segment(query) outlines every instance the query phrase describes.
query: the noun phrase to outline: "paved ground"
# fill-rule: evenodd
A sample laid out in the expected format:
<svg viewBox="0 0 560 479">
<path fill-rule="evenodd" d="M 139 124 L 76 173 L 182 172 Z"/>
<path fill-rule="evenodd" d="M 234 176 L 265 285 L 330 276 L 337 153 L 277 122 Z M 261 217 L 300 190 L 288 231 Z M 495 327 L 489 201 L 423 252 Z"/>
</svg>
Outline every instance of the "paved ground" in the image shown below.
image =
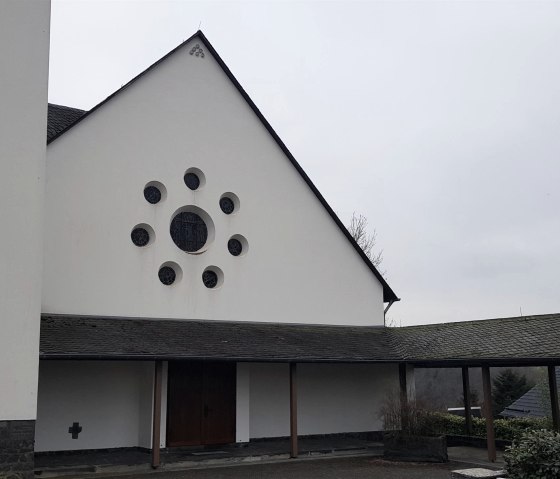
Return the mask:
<svg viewBox="0 0 560 479">
<path fill-rule="evenodd" d="M 392 463 L 369 457 L 346 457 L 348 458 L 309 459 L 290 462 L 282 462 L 270 464 L 258 464 L 183 471 L 149 473 L 145 474 L 135 474 L 134 479 L 287 479 L 422 479 L 449 479 L 451 470 L 463 468 L 454 463 L 439 465 Z"/>
<path fill-rule="evenodd" d="M 473 464 L 491 469 L 500 469 L 504 467 L 503 451 L 497 451 L 497 460 L 492 464 L 488 459 L 487 449 L 468 447 L 455 447 L 448 447 L 448 455 L 450 461 L 463 462 Z"/>
<path fill-rule="evenodd" d="M 228 445 L 209 447 L 169 448 L 162 450 L 161 461 L 165 464 L 172 464 L 186 461 L 191 462 L 204 462 L 214 459 L 232 458 L 265 457 L 273 458 L 288 454 L 290 449 L 290 443 L 288 439 L 275 439 L 277 440 L 255 441 L 243 447 Z M 37 472 L 88 465 L 93 466 L 136 466 L 151 463 L 151 452 L 132 448 L 125 449 L 82 451 L 73 451 L 68 453 L 52 454 L 36 453 L 35 464 Z M 382 455 L 383 451 L 383 444 L 350 437 L 338 438 L 300 438 L 299 443 L 299 452 L 302 457 L 310 453 L 318 453 L 327 454 L 335 452 L 343 452 L 354 453 L 365 452 Z"/>
</svg>

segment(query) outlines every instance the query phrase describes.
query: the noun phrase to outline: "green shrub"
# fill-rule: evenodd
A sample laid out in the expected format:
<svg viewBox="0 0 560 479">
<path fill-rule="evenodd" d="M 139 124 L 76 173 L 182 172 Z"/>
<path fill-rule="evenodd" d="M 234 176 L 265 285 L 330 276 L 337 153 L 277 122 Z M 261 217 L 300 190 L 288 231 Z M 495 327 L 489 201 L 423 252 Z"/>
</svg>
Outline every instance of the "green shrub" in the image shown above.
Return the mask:
<svg viewBox="0 0 560 479">
<path fill-rule="evenodd" d="M 512 441 L 514 439 L 521 436 L 527 430 L 547 429 L 551 428 L 550 419 L 546 418 L 512 418 L 510 419 L 498 419 L 494 421 L 495 435 L 497 439 Z M 465 435 L 465 420 L 463 417 L 441 412 L 429 412 L 424 415 L 424 421 L 423 430 L 427 431 L 429 435 Z M 473 436 L 478 437 L 486 438 L 486 426 L 485 419 L 474 417 L 472 418 Z"/>
<path fill-rule="evenodd" d="M 512 446 L 507 448 L 504 457 L 509 479 L 560 479 L 560 434 L 552 431 L 544 430 L 537 430 L 524 432 L 520 437 L 514 440 Z"/>
</svg>

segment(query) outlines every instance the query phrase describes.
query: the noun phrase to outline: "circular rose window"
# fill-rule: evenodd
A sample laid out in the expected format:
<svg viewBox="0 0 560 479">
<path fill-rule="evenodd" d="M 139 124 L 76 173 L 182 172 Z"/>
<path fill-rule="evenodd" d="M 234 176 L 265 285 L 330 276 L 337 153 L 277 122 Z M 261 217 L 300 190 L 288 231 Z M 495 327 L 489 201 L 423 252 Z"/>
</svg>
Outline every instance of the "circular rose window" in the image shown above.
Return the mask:
<svg viewBox="0 0 560 479">
<path fill-rule="evenodd" d="M 197 214 L 192 212 L 184 211 L 175 216 L 172 221 L 170 227 L 170 234 L 175 244 L 182 250 L 188 252 L 195 252 L 203 248 L 207 241 L 208 237 L 208 229 L 206 224 L 202 218 Z"/>
</svg>

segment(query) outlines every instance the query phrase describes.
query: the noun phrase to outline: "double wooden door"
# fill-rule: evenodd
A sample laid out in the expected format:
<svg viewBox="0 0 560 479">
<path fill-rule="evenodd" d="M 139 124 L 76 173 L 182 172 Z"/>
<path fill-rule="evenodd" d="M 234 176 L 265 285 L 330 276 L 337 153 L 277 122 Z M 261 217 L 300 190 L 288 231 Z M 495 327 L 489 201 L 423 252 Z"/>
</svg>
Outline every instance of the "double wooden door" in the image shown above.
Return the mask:
<svg viewBox="0 0 560 479">
<path fill-rule="evenodd" d="M 236 388 L 236 363 L 204 362 L 180 362 L 169 362 L 168 377 L 167 438 L 167 446 L 181 446 L 223 444 L 235 442 Z"/>
</svg>

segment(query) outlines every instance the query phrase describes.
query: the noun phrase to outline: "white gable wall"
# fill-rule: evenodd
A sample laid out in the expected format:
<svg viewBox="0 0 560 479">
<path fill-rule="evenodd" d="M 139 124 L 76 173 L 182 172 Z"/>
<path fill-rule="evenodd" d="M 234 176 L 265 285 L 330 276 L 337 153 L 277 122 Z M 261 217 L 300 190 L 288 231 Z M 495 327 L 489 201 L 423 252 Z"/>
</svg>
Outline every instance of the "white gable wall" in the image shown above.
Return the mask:
<svg viewBox="0 0 560 479">
<path fill-rule="evenodd" d="M 48 146 L 46 243 L 43 312 L 159 318 L 180 318 L 367 325 L 383 324 L 382 288 L 380 284 L 207 50 L 204 59 L 189 55 L 189 51 L 195 40 L 167 59 Z M 214 221 L 216 234 L 206 253 L 191 256 L 176 247 L 168 232 L 173 212 L 189 203 L 204 209 Z M 144 248 L 134 247 L 129 236 L 133 226 L 147 222 L 156 232 L 156 242 Z M 172 286 L 161 285 L 157 273 L 161 263 L 173 261 L 182 267 L 182 278 Z M 167 198 L 153 206 L 142 197 L 145 184 L 156 180 L 166 185 Z M 212 291 L 200 281 L 203 270 L 213 264 L 224 271 L 224 285 Z M 201 168 L 207 183 L 194 193 L 184 185 L 183 176 L 188 167 Z M 240 210 L 229 217 L 221 212 L 218 202 L 221 194 L 233 191 L 240 199 Z M 227 240 L 236 233 L 248 239 L 248 254 L 233 258 L 227 250 Z"/>
</svg>

